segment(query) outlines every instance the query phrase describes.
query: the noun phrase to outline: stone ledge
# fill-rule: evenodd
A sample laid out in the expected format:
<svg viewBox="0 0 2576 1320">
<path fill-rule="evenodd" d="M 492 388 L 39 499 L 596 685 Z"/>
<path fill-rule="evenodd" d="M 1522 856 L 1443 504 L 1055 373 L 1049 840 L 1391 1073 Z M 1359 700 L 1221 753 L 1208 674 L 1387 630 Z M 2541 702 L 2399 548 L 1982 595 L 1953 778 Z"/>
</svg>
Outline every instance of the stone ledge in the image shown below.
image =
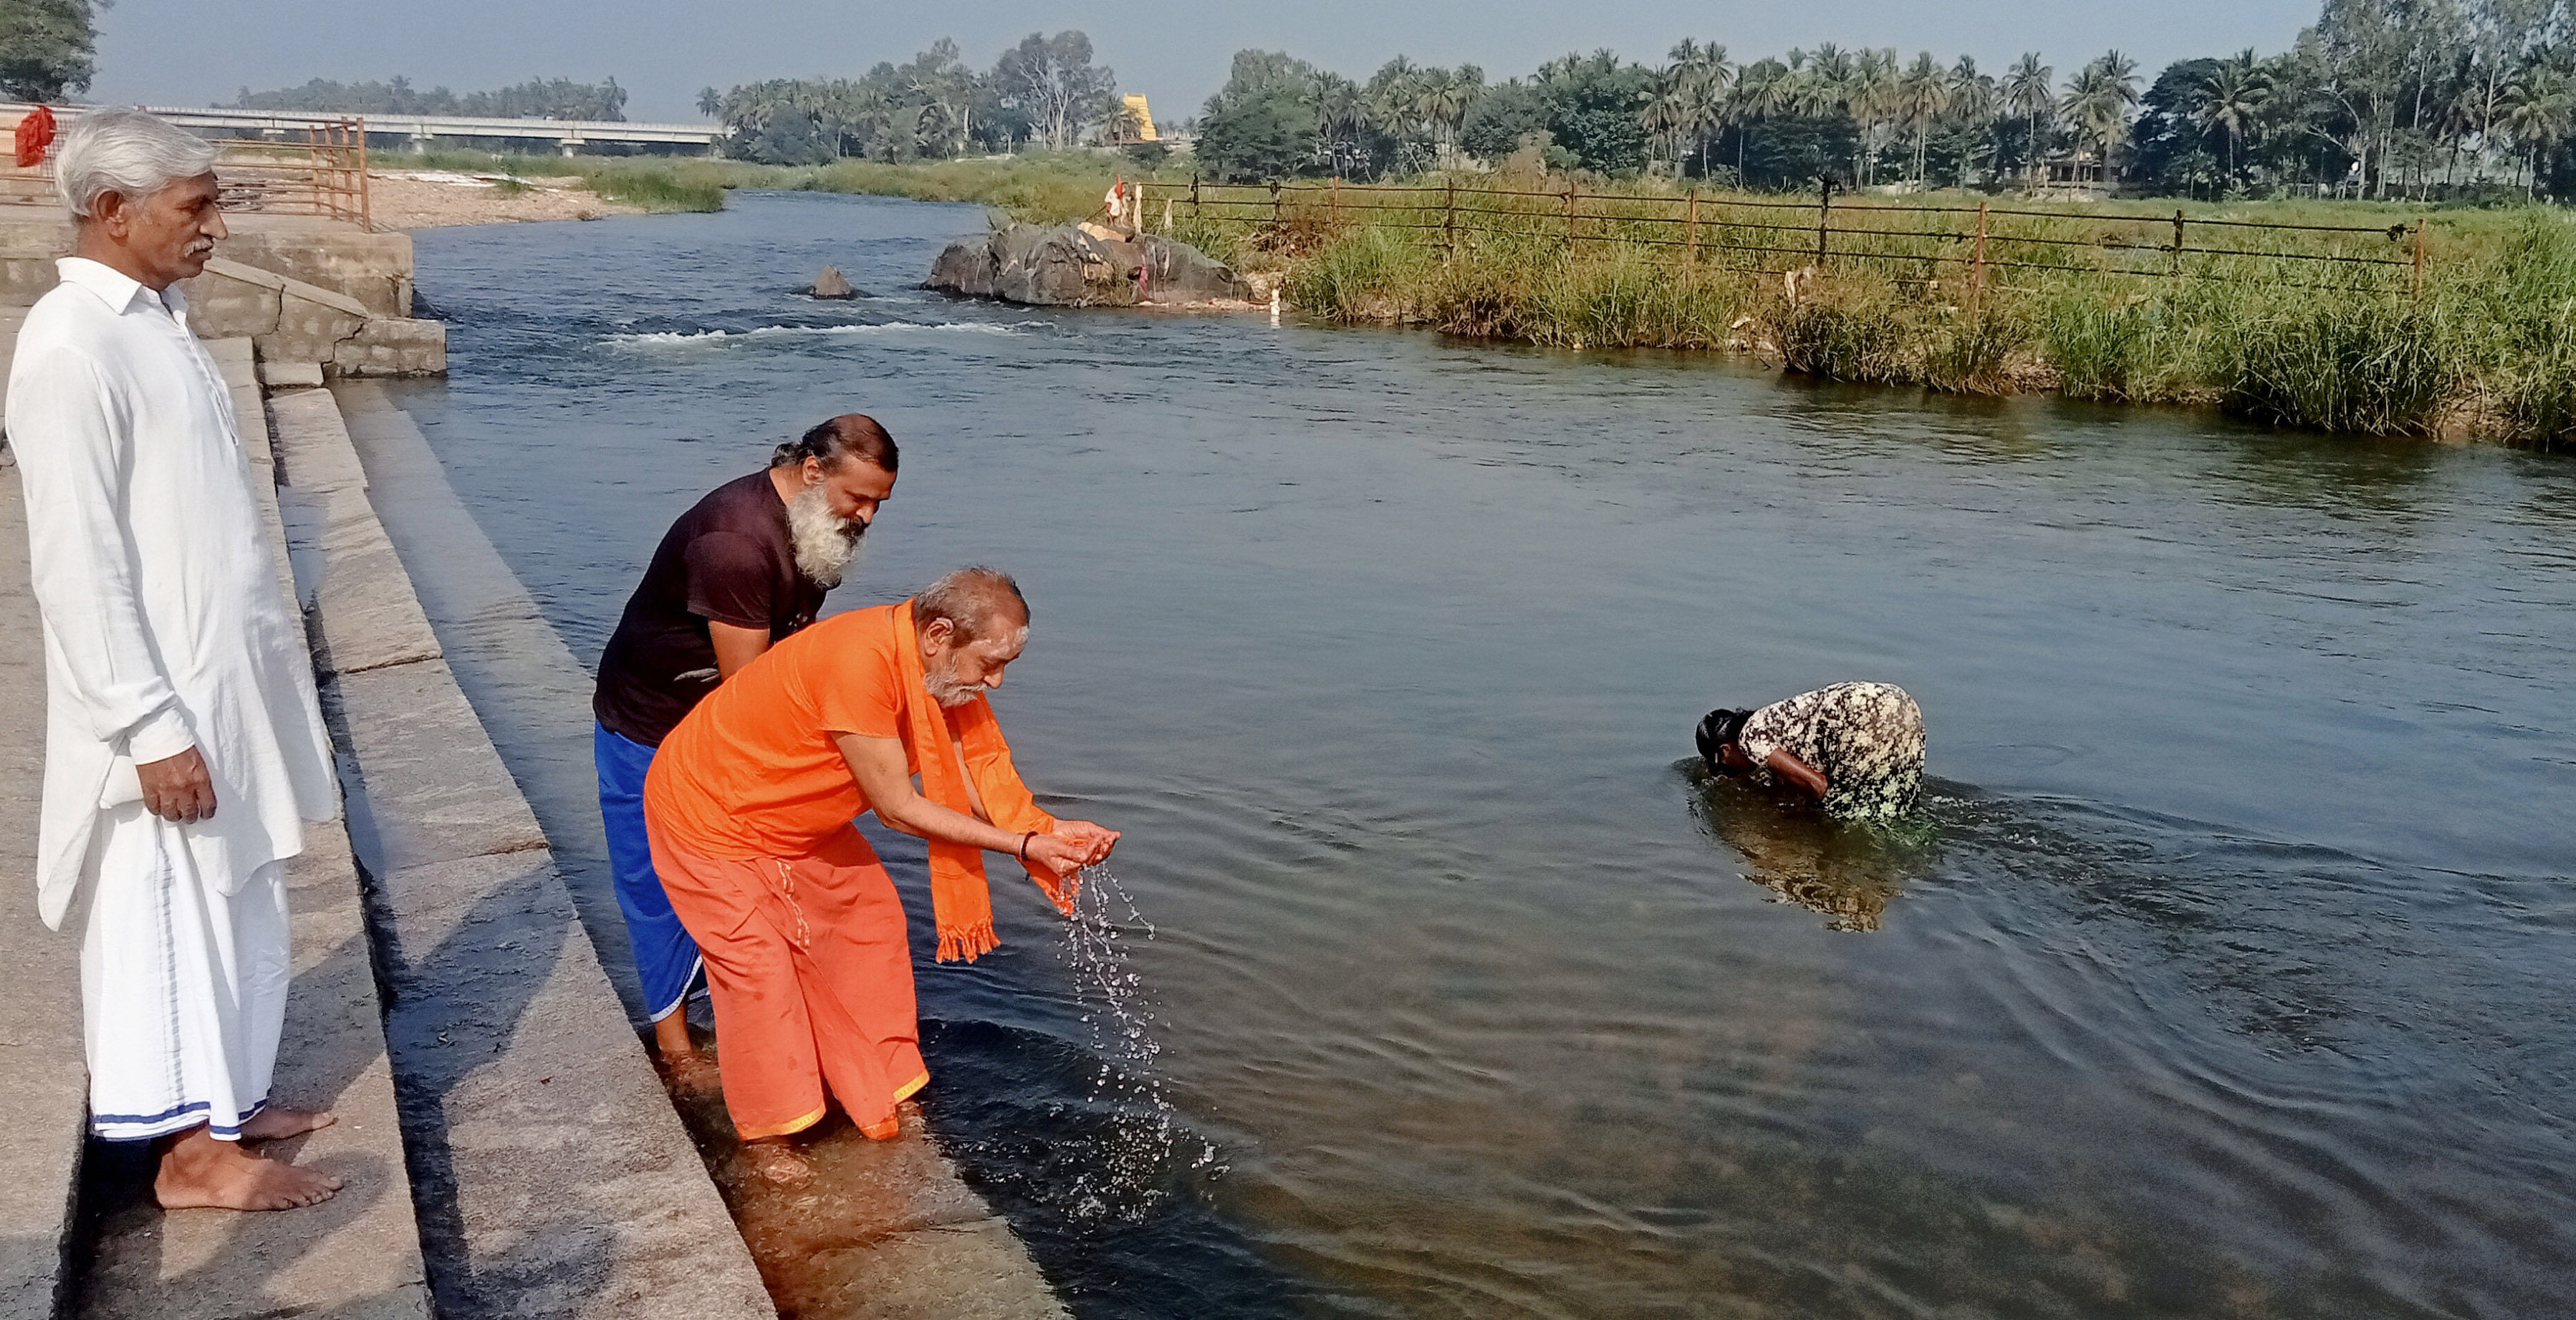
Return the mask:
<svg viewBox="0 0 2576 1320">
<path fill-rule="evenodd" d="M 315 494 L 347 490 L 364 492 L 367 477 L 352 445 L 335 400 L 326 390 L 290 390 L 271 394 L 267 409 L 273 422 L 281 482 L 303 492 Z"/>
<path fill-rule="evenodd" d="M 435 862 L 546 848 L 546 838 L 442 659 L 338 675 L 322 684 L 322 701 L 336 738 L 355 761 L 345 768 L 352 839 L 369 869 L 381 875 Z"/>
<path fill-rule="evenodd" d="M 290 387 L 314 387 L 324 384 L 324 375 L 319 362 L 297 361 L 262 362 L 257 372 L 261 384 L 271 389 Z"/>
<path fill-rule="evenodd" d="M 398 556 L 361 491 L 346 489 L 313 494 L 292 487 L 281 490 L 281 508 L 292 543 L 306 548 L 299 556 L 300 601 L 313 617 L 311 632 L 317 677 L 323 679 L 441 657 L 440 645 L 401 567 Z"/>
<path fill-rule="evenodd" d="M 808 1287 L 781 1298 L 783 1311 L 797 1315 L 830 1316 L 838 1320 L 916 1320 L 933 1315 L 941 1320 L 1066 1320 L 1068 1313 L 1052 1295 L 1022 1246 L 1002 1219 L 988 1218 L 967 1224 L 915 1231 L 868 1244 L 818 1252 L 807 1264 Z"/>
<path fill-rule="evenodd" d="M 41 635 L 29 582 L 24 504 L 14 464 L 0 464 L 0 834 L 21 841 L 0 856 L 0 955 L 14 975 L 0 1024 L 0 1122 L 13 1136 L 0 1150 L 0 1320 L 51 1320 L 66 1289 L 66 1249 L 88 1122 L 77 940 L 46 929 L 36 913 L 33 861 L 41 781 L 45 692 Z"/>
</svg>

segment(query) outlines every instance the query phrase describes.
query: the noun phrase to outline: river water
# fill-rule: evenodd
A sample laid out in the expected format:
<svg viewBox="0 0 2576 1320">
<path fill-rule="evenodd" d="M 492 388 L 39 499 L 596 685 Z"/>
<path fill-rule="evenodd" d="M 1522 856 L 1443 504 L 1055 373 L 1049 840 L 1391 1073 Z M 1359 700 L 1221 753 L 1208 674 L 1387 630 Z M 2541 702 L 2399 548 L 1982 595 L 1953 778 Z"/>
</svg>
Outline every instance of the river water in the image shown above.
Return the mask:
<svg viewBox="0 0 2576 1320">
<path fill-rule="evenodd" d="M 905 447 L 901 481 L 838 608 L 898 598 L 950 565 L 986 560 L 1016 572 L 1035 606 L 1034 640 L 996 701 L 1024 771 L 1052 808 L 1127 831 L 1095 928 L 1073 939 L 1031 888 L 995 873 L 1005 948 L 967 969 L 921 967 L 931 1124 L 1083 1317 L 1249 1315 L 1628 1317 L 2317 1317 L 2558 1315 L 2576 1273 L 2576 1031 L 2567 993 L 2576 925 L 2576 465 L 2522 453 L 2265 433 L 2190 414 L 1822 387 L 1708 357 L 1518 351 L 1406 332 L 957 304 L 911 290 L 944 240 L 983 226 L 975 207 L 739 193 L 724 214 L 422 232 L 419 287 L 451 327 L 452 377 L 400 392 L 477 519 L 580 661 L 592 661 L 667 520 L 797 429 L 844 409 L 874 413 Z M 1928 713 L 1935 792 L 1907 828 L 1835 828 L 1701 779 L 1686 764 L 1698 715 L 1853 677 L 1901 683 Z M 828 260 L 875 296 L 835 305 L 793 295 Z M 919 850 L 887 844 L 900 884 L 915 885 Z"/>
</svg>

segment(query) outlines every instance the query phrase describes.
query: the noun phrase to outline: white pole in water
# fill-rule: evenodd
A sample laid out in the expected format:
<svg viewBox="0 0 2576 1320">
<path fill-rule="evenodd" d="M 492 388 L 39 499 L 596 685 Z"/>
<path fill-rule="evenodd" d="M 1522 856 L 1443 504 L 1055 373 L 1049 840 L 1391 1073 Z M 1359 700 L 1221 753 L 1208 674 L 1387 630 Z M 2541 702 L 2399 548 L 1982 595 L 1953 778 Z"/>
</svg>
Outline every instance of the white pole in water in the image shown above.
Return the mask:
<svg viewBox="0 0 2576 1320">
<path fill-rule="evenodd" d="M 1275 326 L 1280 323 L 1281 301 L 1280 289 L 1274 287 L 1270 295 L 1270 315 L 1271 323 Z"/>
</svg>

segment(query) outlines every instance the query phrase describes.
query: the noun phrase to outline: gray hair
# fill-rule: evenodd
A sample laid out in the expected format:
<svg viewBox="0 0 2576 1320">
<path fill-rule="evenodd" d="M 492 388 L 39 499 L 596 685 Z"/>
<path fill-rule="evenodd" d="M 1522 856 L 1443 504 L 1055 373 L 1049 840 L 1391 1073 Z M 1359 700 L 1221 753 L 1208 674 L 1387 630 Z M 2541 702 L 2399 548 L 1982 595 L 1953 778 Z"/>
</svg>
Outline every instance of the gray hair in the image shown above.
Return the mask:
<svg viewBox="0 0 2576 1320">
<path fill-rule="evenodd" d="M 974 564 L 945 574 L 914 599 L 912 609 L 916 629 L 926 629 L 931 623 L 944 619 L 949 621 L 960 644 L 1009 629 L 1026 630 L 1030 621 L 1030 610 L 1013 577 L 996 568 Z"/>
<path fill-rule="evenodd" d="M 90 218 L 99 195 L 113 190 L 130 201 L 140 201 L 175 182 L 213 171 L 218 154 L 214 145 L 141 110 L 104 108 L 84 111 L 64 131 L 55 155 L 57 187 L 62 200 L 74 218 Z"/>
</svg>

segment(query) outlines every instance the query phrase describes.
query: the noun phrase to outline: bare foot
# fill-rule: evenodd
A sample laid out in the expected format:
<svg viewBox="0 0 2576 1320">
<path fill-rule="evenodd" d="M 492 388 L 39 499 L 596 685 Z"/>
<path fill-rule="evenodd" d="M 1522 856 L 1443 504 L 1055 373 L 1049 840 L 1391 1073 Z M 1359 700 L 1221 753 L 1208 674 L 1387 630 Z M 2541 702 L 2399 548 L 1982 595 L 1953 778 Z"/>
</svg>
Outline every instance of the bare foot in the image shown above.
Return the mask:
<svg viewBox="0 0 2576 1320">
<path fill-rule="evenodd" d="M 241 1140 L 248 1142 L 264 1142 L 280 1140 L 319 1130 L 336 1122 L 335 1116 L 327 1111 L 297 1109 L 271 1105 L 252 1117 L 241 1129 Z"/>
<path fill-rule="evenodd" d="M 811 1180 L 812 1170 L 805 1160 L 782 1139 L 759 1139 L 741 1143 L 740 1157 L 745 1167 L 763 1180 L 780 1187 L 801 1187 Z"/>
<path fill-rule="evenodd" d="M 653 1023 L 653 1040 L 656 1059 L 670 1088 L 682 1092 L 703 1092 L 719 1084 L 719 1072 L 715 1065 L 698 1052 L 683 1011 L 675 1011 Z"/>
<path fill-rule="evenodd" d="M 339 1178 L 273 1161 L 241 1149 L 238 1143 L 217 1140 L 201 1125 L 171 1142 L 162 1156 L 154 1184 L 155 1199 L 164 1209 L 217 1208 L 251 1211 L 280 1210 L 309 1206 L 331 1198 L 344 1185 Z"/>
</svg>

